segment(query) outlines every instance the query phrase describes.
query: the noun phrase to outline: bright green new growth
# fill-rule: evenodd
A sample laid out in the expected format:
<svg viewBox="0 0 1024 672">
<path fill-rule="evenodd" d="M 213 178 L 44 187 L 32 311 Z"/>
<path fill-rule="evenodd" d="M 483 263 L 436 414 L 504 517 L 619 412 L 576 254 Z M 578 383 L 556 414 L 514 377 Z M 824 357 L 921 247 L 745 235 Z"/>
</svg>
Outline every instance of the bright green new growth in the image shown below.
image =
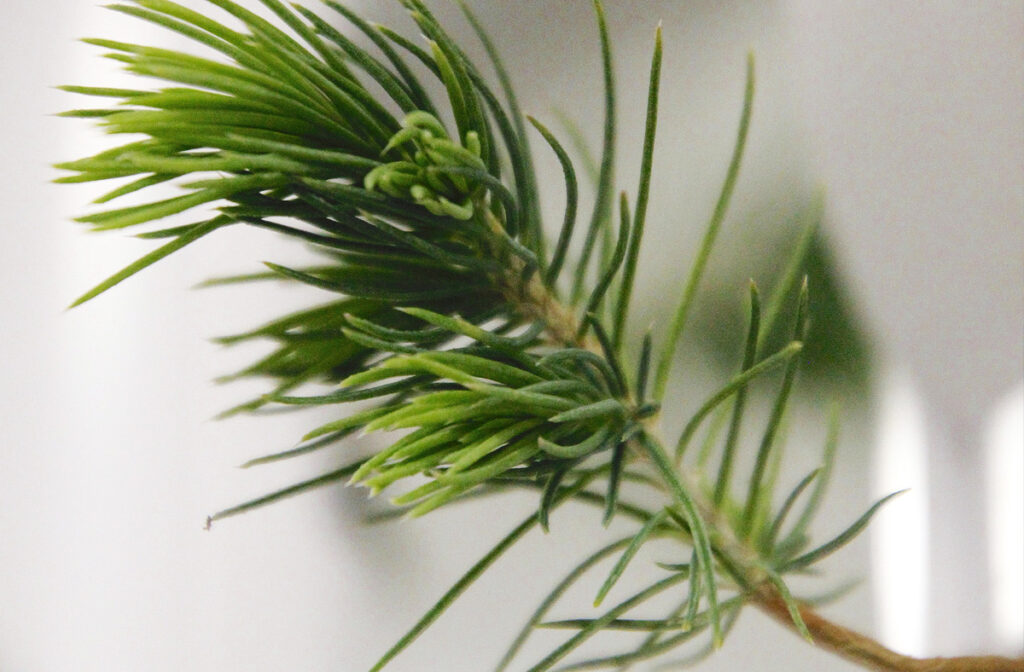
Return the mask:
<svg viewBox="0 0 1024 672">
<path fill-rule="evenodd" d="M 372 669 L 379 670 L 410 643 L 511 546 L 535 526 L 548 530 L 555 508 L 570 501 L 599 507 L 605 525 L 617 514 L 637 523 L 637 531 L 588 557 L 551 592 L 498 666 L 507 668 L 534 627 L 570 628 L 575 634 L 529 670 L 549 670 L 593 636 L 610 629 L 642 632 L 642 639 L 628 651 L 559 669 L 616 668 L 671 652 L 707 630 L 712 650 L 720 646 L 741 608 L 769 584 L 786 600 L 797 629 L 807 632 L 783 578 L 828 556 L 862 530 L 882 501 L 836 538 L 810 551 L 807 533 L 831 470 L 836 434 L 831 430 L 824 460 L 778 504 L 774 493 L 778 430 L 793 386 L 807 316 L 807 290 L 801 294 L 791 343 L 776 353 L 760 353 L 760 301 L 753 285 L 750 326 L 741 371 L 692 416 L 670 456 L 658 431 L 658 417 L 679 338 L 736 182 L 752 108 L 754 67 L 750 60 L 738 140 L 720 197 L 659 357 L 648 334 L 636 362 L 626 361 L 627 321 L 644 229 L 653 166 L 662 47 L 660 26 L 655 35 L 641 176 L 632 213 L 625 192 L 619 196 L 618 225 L 614 225 L 615 98 L 611 46 L 601 4 L 595 1 L 605 71 L 606 121 L 595 203 L 578 258 L 570 253 L 578 205 L 576 169 L 559 140 L 539 120 L 528 119 L 558 159 L 565 176 L 565 214 L 549 255 L 525 124 L 495 49 L 475 18 L 466 10 L 498 73 L 504 102 L 420 0 L 401 0 L 428 43 L 425 49 L 389 29 L 373 26 L 334 1 L 332 19 L 273 0 L 261 0 L 277 21 L 270 21 L 227 0 L 211 0 L 225 22 L 165 0 L 136 0 L 110 7 L 174 31 L 215 52 L 210 58 L 108 40 L 88 40 L 139 77 L 171 83 L 164 88 L 131 90 L 66 86 L 72 92 L 115 101 L 112 105 L 66 113 L 98 120 L 108 133 L 144 138 L 59 167 L 75 173 L 59 182 L 130 179 L 96 201 L 100 204 L 171 181 L 186 190 L 182 195 L 82 216 L 96 231 L 134 227 L 203 207 L 213 209 L 199 222 L 139 234 L 168 242 L 82 296 L 74 305 L 89 300 L 158 260 L 219 229 L 250 225 L 302 241 L 321 257 L 320 263 L 299 269 L 268 263 L 269 271 L 215 282 L 273 279 L 311 285 L 331 293 L 331 300 L 220 341 L 271 340 L 275 351 L 236 375 L 271 378 L 272 391 L 229 412 L 250 411 L 269 404 L 338 406 L 338 419 L 309 432 L 296 448 L 250 460 L 249 467 L 326 449 L 357 432 L 404 430 L 388 448 L 329 473 L 211 516 L 213 522 L 315 487 L 351 480 L 376 493 L 423 476 L 391 500 L 413 517 L 472 496 L 530 487 L 538 492 L 538 509 L 473 567 Z M 654 539 L 678 555 L 660 579 L 595 617 L 544 624 L 545 614 L 572 584 L 618 553 L 594 603 L 598 607 Z M 743 496 L 735 496 L 735 456 L 748 384 L 778 366 L 785 372 Z M 731 421 L 717 470 L 706 464 L 716 445 L 708 441 L 694 465 L 680 467 L 690 440 L 712 411 L 732 408 Z M 664 591 L 676 595 L 677 608 L 663 618 L 633 618 L 634 609 Z M 665 506 L 652 511 L 632 503 L 641 489 L 658 492 Z M 331 22 L 342 18 L 374 46 L 367 51 Z M 309 383 L 324 387 L 317 395 L 298 392 Z M 431 89 L 444 91 L 443 104 L 429 99 Z M 800 269 L 804 245 L 789 268 Z M 436 81 L 420 82 L 417 68 Z M 341 408 L 362 401 L 358 413 Z"/>
<path fill-rule="evenodd" d="M 480 139 L 476 131 L 467 131 L 464 147 L 450 139 L 443 125 L 436 117 L 425 111 L 415 111 L 408 114 L 402 122 L 403 129 L 391 137 L 381 154 L 398 153 L 403 159 L 376 167 L 365 176 L 364 185 L 367 191 L 378 191 L 399 199 L 412 200 L 434 214 L 461 220 L 471 219 L 473 215 L 473 197 L 480 187 L 478 181 L 469 177 L 478 174 L 482 180 L 490 176 L 482 159 Z"/>
</svg>

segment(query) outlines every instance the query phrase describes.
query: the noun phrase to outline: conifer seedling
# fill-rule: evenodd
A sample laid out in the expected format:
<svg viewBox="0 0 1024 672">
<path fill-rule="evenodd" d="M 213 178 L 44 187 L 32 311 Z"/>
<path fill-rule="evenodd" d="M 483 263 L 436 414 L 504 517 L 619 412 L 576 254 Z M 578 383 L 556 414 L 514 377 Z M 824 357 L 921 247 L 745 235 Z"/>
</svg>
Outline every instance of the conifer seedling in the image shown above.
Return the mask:
<svg viewBox="0 0 1024 672">
<path fill-rule="evenodd" d="M 352 463 L 210 516 L 211 524 L 314 488 L 353 484 L 390 497 L 397 511 L 416 518 L 455 505 L 486 508 L 511 488 L 535 492 L 537 509 L 474 565 L 371 669 L 383 670 L 510 548 L 536 528 L 558 535 L 552 520 L 561 506 L 591 507 L 594 527 L 625 518 L 633 530 L 584 559 L 550 592 L 505 653 L 495 652 L 496 670 L 628 669 L 641 661 L 694 661 L 722 646 L 742 609 L 758 608 L 809 641 L 872 670 L 1023 670 L 1022 662 L 990 657 L 921 660 L 905 657 L 818 615 L 813 598 L 791 592 L 789 582 L 853 540 L 891 495 L 877 502 L 835 537 L 819 541 L 810 533 L 832 470 L 838 435 L 833 415 L 822 457 L 796 485 L 777 483 L 780 428 L 796 375 L 812 297 L 799 288 L 802 245 L 787 276 L 765 299 L 751 283 L 745 349 L 736 373 L 689 418 L 680 437 L 665 437 L 660 419 L 674 409 L 664 398 L 701 279 L 736 186 L 753 107 L 755 66 L 749 58 L 734 153 L 723 165 L 724 184 L 662 337 L 636 332 L 629 320 L 647 218 L 655 151 L 662 55 L 661 27 L 654 30 L 639 185 L 614 185 L 617 113 L 611 39 L 600 0 L 593 4 L 604 71 L 604 133 L 591 210 L 580 213 L 580 174 L 562 140 L 542 121 L 522 114 L 495 47 L 467 5 L 462 8 L 489 56 L 489 64 L 474 63 L 422 0 L 401 0 L 422 40 L 379 26 L 332 0 L 319 10 L 262 0 L 263 12 L 253 12 L 230 0 L 209 0 L 203 12 L 166 0 L 127 0 L 109 8 L 161 27 L 195 43 L 195 54 L 105 38 L 87 40 L 139 78 L 139 88 L 63 87 L 102 103 L 65 114 L 94 120 L 107 132 L 131 141 L 58 167 L 71 173 L 58 182 L 117 181 L 98 203 L 145 195 L 157 184 L 177 184 L 181 194 L 98 211 L 78 219 L 99 232 L 148 226 L 139 236 L 159 242 L 153 251 L 85 293 L 74 304 L 87 302 L 147 267 L 218 230 L 254 226 L 309 247 L 317 261 L 301 268 L 268 262 L 263 271 L 230 281 L 273 279 L 322 289 L 322 302 L 221 341 L 228 344 L 258 340 L 272 342 L 274 350 L 243 373 L 272 381 L 268 392 L 232 412 L 285 405 L 330 407 L 335 419 L 309 431 L 295 448 L 252 458 L 249 467 L 331 448 L 371 431 L 388 437 L 388 446 Z M 754 446 L 738 442 L 749 384 L 774 371 L 776 395 L 768 422 Z M 640 549 L 655 539 L 675 555 L 663 559 L 657 580 L 623 600 L 612 589 L 640 561 Z M 564 184 L 544 185 L 546 196 L 565 203 L 561 222 L 542 221 L 533 151 L 551 152 L 563 170 Z M 582 576 L 605 576 L 592 604 L 578 605 L 578 619 L 552 621 L 548 613 Z M 538 627 L 565 631 L 563 643 L 539 660 L 521 660 L 521 645 Z M 619 630 L 635 633 L 637 639 L 616 654 L 585 658 L 590 641 Z M 715 416 L 729 423 L 725 441 L 696 450 L 693 438 Z M 773 352 L 764 345 L 777 320 L 789 323 L 791 341 Z M 657 595 L 670 596 L 676 606 L 658 618 L 642 608 Z M 184 213 L 194 221 L 167 227 L 166 218 Z M 749 450 L 754 467 L 742 471 L 739 452 Z"/>
</svg>

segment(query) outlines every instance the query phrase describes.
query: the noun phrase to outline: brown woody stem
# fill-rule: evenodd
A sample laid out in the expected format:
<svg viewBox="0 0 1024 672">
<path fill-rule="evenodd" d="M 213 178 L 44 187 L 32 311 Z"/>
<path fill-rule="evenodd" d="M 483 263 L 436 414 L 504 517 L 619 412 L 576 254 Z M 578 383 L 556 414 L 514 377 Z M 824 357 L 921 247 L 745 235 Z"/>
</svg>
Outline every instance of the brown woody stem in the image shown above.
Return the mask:
<svg viewBox="0 0 1024 672">
<path fill-rule="evenodd" d="M 996 656 L 981 656 L 916 658 L 895 652 L 869 637 L 828 620 L 809 607 L 801 604 L 800 614 L 815 644 L 865 669 L 880 672 L 1024 672 L 1024 659 L 1013 659 Z M 562 304 L 544 285 L 536 272 L 525 285 L 518 281 L 522 266 L 515 262 L 512 274 L 506 275 L 502 291 L 523 316 L 545 321 L 552 342 L 599 351 L 595 344 L 588 340 L 581 343 L 576 339 L 578 322 L 574 311 Z M 763 571 L 752 562 L 751 551 L 731 535 L 719 512 L 692 487 L 693 480 L 681 473 L 681 477 L 696 494 L 700 513 L 718 533 L 717 540 L 719 546 L 738 562 L 759 587 L 751 597 L 751 603 L 795 633 L 796 628 L 785 601 L 773 584 L 762 579 Z M 498 223 L 491 221 L 492 228 Z"/>
<path fill-rule="evenodd" d="M 819 646 L 866 669 L 881 672 L 1024 672 L 1024 659 L 1013 659 L 995 656 L 984 656 L 917 658 L 896 653 L 870 638 L 826 619 L 808 607 L 800 606 L 800 613 L 815 643 Z M 793 628 L 792 619 L 784 601 L 774 589 L 766 587 L 755 596 L 754 604 L 764 612 L 788 627 Z"/>
</svg>

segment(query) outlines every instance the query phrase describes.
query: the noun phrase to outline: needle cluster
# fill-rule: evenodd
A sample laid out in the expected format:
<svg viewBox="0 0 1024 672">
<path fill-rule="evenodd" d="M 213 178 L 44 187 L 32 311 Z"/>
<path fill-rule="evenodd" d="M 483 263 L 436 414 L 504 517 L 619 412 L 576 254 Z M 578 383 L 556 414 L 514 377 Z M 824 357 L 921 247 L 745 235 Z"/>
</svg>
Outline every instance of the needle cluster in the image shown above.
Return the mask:
<svg viewBox="0 0 1024 672">
<path fill-rule="evenodd" d="M 662 47 L 660 26 L 654 38 L 643 157 L 634 210 L 613 183 L 616 140 L 612 45 L 600 2 L 594 1 L 604 66 L 606 123 L 592 215 L 576 246 L 579 189 L 573 159 L 543 123 L 522 115 L 494 47 L 467 7 L 465 14 L 486 47 L 500 84 L 498 92 L 420 0 L 401 0 L 426 43 L 368 22 L 341 4 L 328 0 L 331 17 L 275 0 L 261 0 L 270 19 L 228 0 L 209 0 L 209 15 L 168 0 L 138 0 L 110 7 L 191 39 L 205 56 L 105 39 L 87 39 L 152 87 L 127 89 L 68 86 L 66 90 L 112 102 L 66 114 L 94 119 L 110 134 L 132 136 L 126 144 L 58 166 L 72 173 L 58 182 L 119 181 L 98 203 L 149 193 L 156 184 L 176 183 L 182 194 L 86 215 L 78 220 L 103 231 L 156 224 L 139 235 L 164 244 L 80 297 L 77 306 L 152 264 L 221 228 L 256 227 L 305 244 L 319 261 L 299 269 L 269 262 L 265 271 L 227 281 L 274 279 L 323 289 L 326 301 L 221 341 L 227 344 L 258 339 L 273 342 L 273 351 L 238 374 L 271 379 L 271 390 L 231 412 L 253 411 L 268 405 L 332 407 L 338 418 L 312 431 L 294 448 L 251 460 L 248 467 L 327 449 L 359 432 L 395 432 L 388 447 L 303 483 L 221 512 L 211 522 L 314 488 L 349 480 L 376 492 L 395 490 L 394 505 L 414 517 L 461 500 L 523 487 L 537 491 L 537 510 L 483 558 L 372 668 L 381 669 L 427 627 L 486 569 L 533 527 L 547 528 L 553 509 L 570 502 L 599 507 L 604 524 L 617 515 L 634 521 L 634 531 L 592 554 L 552 590 L 498 666 L 503 670 L 516 659 L 523 641 L 537 627 L 569 629 L 570 638 L 529 670 L 551 670 L 596 634 L 620 630 L 638 632 L 640 639 L 620 654 L 572 663 L 559 669 L 619 668 L 669 654 L 706 632 L 708 651 L 718 648 L 744 605 L 782 601 L 796 630 L 810 638 L 802 613 L 809 603 L 792 597 L 784 577 L 805 571 L 857 535 L 882 502 L 831 541 L 814 547 L 808 533 L 831 471 L 836 439 L 834 422 L 821 461 L 780 497 L 778 431 L 795 378 L 808 315 L 806 284 L 792 318 L 792 342 L 770 353 L 763 342 L 800 278 L 800 254 L 764 312 L 753 284 L 746 347 L 738 373 L 698 410 L 671 449 L 657 429 L 678 342 L 737 179 L 753 106 L 753 65 L 750 61 L 736 147 L 720 195 L 660 351 L 650 335 L 628 333 L 628 317 L 645 225 L 656 138 Z M 574 582 L 617 557 L 593 604 L 599 607 L 645 543 L 667 541 L 679 556 L 657 581 L 607 610 L 577 620 L 545 622 L 546 613 Z M 748 384 L 771 371 L 781 372 L 773 412 L 753 453 L 755 467 L 741 479 L 735 467 Z M 541 220 L 527 121 L 557 158 L 564 172 L 564 219 L 551 238 Z M 635 610 L 663 592 L 675 596 L 677 607 L 661 617 L 635 617 Z M 730 427 L 723 442 L 714 433 L 695 455 L 688 444 L 709 417 Z M 158 228 L 165 217 L 201 211 L 199 222 Z M 663 504 L 653 509 L 634 503 L 640 490 L 652 490 Z"/>
</svg>

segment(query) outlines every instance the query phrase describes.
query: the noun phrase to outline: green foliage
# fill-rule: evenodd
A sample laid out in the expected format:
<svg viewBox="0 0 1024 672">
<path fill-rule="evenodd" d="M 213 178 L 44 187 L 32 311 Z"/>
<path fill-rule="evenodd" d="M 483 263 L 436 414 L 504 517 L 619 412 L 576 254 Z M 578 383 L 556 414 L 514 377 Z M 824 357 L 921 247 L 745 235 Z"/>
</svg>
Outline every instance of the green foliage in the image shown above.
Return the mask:
<svg viewBox="0 0 1024 672">
<path fill-rule="evenodd" d="M 753 60 L 748 60 L 747 83 L 736 146 L 719 198 L 657 362 L 650 334 L 642 338 L 638 361 L 626 362 L 629 311 L 645 225 L 653 164 L 662 48 L 660 26 L 654 40 L 641 176 L 632 213 L 625 192 L 619 195 L 617 234 L 613 234 L 616 105 L 611 43 L 600 2 L 595 3 L 605 74 L 605 128 L 594 209 L 577 259 L 570 259 L 579 197 L 574 161 L 543 123 L 528 119 L 559 160 L 565 176 L 565 214 L 549 255 L 525 125 L 495 48 L 467 7 L 466 14 L 491 57 L 505 102 L 420 0 L 402 0 L 426 42 L 426 49 L 331 2 L 332 18 L 273 0 L 262 0 L 274 22 L 226 0 L 209 0 L 223 19 L 193 11 L 168 0 L 139 0 L 110 7 L 178 33 L 216 53 L 212 58 L 104 39 L 88 40 L 141 78 L 165 83 L 152 89 L 65 88 L 74 93 L 116 102 L 67 114 L 96 120 L 109 134 L 133 136 L 126 144 L 58 166 L 73 173 L 58 182 L 128 180 L 96 201 L 103 204 L 171 182 L 184 194 L 97 212 L 78 219 L 98 231 L 137 227 L 200 208 L 208 212 L 200 222 L 141 232 L 166 243 L 86 293 L 74 305 L 86 302 L 150 265 L 218 229 L 249 225 L 301 242 L 318 254 L 318 263 L 298 269 L 268 262 L 266 271 L 215 280 L 215 284 L 273 279 L 316 287 L 334 298 L 221 341 L 226 344 L 269 339 L 273 352 L 231 377 L 269 377 L 271 391 L 228 412 L 252 411 L 267 405 L 336 407 L 338 418 L 309 432 L 297 447 L 253 459 L 244 466 L 257 466 L 328 448 L 358 432 L 399 432 L 387 448 L 325 474 L 213 515 L 210 523 L 318 487 L 348 479 L 375 494 L 388 489 L 398 510 L 417 517 L 456 501 L 521 488 L 538 491 L 537 510 L 479 561 L 372 669 L 380 669 L 403 650 L 509 548 L 536 526 L 548 531 L 556 507 L 569 502 L 597 507 L 606 525 L 617 514 L 633 521 L 636 531 L 589 556 L 552 590 L 498 666 L 505 670 L 535 627 L 570 629 L 574 634 L 529 670 L 550 670 L 596 634 L 617 630 L 640 632 L 643 639 L 625 652 L 559 669 L 621 667 L 675 650 L 706 631 L 712 650 L 720 646 L 741 608 L 769 586 L 788 603 L 796 629 L 807 632 L 784 576 L 804 571 L 855 537 L 885 499 L 837 537 L 812 549 L 807 533 L 831 472 L 837 431 L 830 431 L 824 461 L 778 502 L 779 430 L 796 376 L 809 302 L 806 281 L 797 301 L 795 327 L 775 352 L 766 339 L 799 277 L 805 243 L 764 311 L 753 285 L 747 343 L 739 373 L 706 401 L 687 423 L 672 458 L 660 436 L 659 418 L 676 348 L 737 180 L 753 105 Z M 653 540 L 677 555 L 660 578 L 597 616 L 543 623 L 546 614 L 572 584 L 618 554 L 593 603 L 598 607 Z M 736 494 L 736 462 L 748 384 L 778 366 L 784 369 L 778 392 L 741 497 Z M 730 430 L 720 447 L 713 433 L 695 459 L 686 452 L 693 435 L 715 411 Z M 633 618 L 634 610 L 662 592 L 676 596 L 677 607 L 664 618 Z M 659 495 L 664 505 L 652 512 L 633 503 L 644 489 Z M 333 24 L 342 19 L 374 45 L 369 52 Z M 412 59 L 436 82 L 420 82 Z M 433 103 L 426 91 L 443 90 L 445 102 Z"/>
</svg>

